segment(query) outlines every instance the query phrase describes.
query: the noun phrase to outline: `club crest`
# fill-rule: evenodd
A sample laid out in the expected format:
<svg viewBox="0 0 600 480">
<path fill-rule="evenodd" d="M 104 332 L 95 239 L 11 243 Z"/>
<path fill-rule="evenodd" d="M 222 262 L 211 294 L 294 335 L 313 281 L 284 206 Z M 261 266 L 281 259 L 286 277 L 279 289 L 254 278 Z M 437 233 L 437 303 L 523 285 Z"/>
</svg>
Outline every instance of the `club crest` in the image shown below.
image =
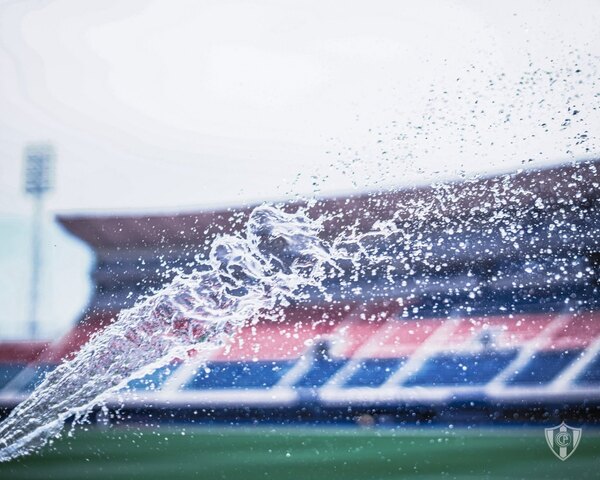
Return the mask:
<svg viewBox="0 0 600 480">
<path fill-rule="evenodd" d="M 582 435 L 582 429 L 570 427 L 563 421 L 560 425 L 550 428 L 545 428 L 545 436 L 548 445 L 552 451 L 560 460 L 565 461 L 572 455 L 579 445 Z"/>
</svg>

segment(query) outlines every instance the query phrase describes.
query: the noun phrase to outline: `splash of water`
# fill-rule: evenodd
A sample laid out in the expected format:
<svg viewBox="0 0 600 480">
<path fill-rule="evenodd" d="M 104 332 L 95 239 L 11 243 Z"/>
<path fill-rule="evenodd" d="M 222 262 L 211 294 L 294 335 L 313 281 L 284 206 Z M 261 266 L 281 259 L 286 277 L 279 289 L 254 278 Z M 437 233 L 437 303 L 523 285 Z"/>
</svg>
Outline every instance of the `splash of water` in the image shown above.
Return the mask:
<svg viewBox="0 0 600 480">
<path fill-rule="evenodd" d="M 209 259 L 192 274 L 179 276 L 155 294 L 141 300 L 133 307 L 121 312 L 115 322 L 91 338 L 71 360 L 64 362 L 48 375 L 27 400 L 18 405 L 0 427 L 0 462 L 36 451 L 60 432 L 65 421 L 72 416 L 82 416 L 112 393 L 122 388 L 130 381 L 147 373 L 145 367 L 181 355 L 191 348 L 213 348 L 224 341 L 246 322 L 283 301 L 300 297 L 302 287 L 310 286 L 319 287 L 325 271 L 335 263 L 328 246 L 318 238 L 322 222 L 310 219 L 301 212 L 290 214 L 269 206 L 255 208 L 248 221 L 245 236 L 222 236 L 213 243 Z"/>
</svg>

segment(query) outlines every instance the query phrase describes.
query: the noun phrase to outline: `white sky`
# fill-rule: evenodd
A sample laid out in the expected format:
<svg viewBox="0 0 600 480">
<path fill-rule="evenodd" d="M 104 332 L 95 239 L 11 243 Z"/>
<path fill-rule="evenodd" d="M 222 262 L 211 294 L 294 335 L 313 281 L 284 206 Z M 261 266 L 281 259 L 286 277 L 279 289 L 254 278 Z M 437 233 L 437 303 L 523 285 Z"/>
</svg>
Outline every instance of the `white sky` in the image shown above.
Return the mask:
<svg viewBox="0 0 600 480">
<path fill-rule="evenodd" d="M 599 110 L 600 1 L 493 2 L 459 1 L 398 2 L 394 1 L 130 1 L 124 0 L 0 1 L 0 230 L 3 253 L 0 257 L 1 302 L 17 305 L 0 312 L 0 336 L 22 336 L 28 272 L 25 223 L 31 203 L 22 193 L 22 150 L 27 141 L 50 140 L 57 148 L 56 189 L 47 200 L 48 218 L 57 212 L 186 210 L 307 194 L 327 194 L 425 182 L 473 173 L 487 173 L 587 157 L 598 153 Z M 87 254 L 55 229 L 46 236 L 56 247 L 48 247 L 48 258 L 77 258 L 46 274 L 46 307 L 43 320 L 48 336 L 66 328 L 87 297 Z M 18 228 L 24 229 L 22 242 L 8 242 Z"/>
</svg>

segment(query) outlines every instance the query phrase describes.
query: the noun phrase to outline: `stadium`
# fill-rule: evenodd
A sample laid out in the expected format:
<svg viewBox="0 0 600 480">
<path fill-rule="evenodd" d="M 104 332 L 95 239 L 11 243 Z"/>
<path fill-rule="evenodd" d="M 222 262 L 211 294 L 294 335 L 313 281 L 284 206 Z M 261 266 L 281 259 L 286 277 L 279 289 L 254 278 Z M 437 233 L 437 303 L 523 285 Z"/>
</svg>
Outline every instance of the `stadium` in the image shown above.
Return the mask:
<svg viewBox="0 0 600 480">
<path fill-rule="evenodd" d="M 600 3 L 586 0 L 369 2 L 157 0 L 0 0 L 0 479 L 141 479 L 291 480 L 597 478 L 600 467 L 600 32 Z"/>
<path fill-rule="evenodd" d="M 587 450 L 579 451 L 581 466 L 573 459 L 570 467 L 584 473 L 597 456 L 595 426 L 600 418 L 600 323 L 598 299 L 599 163 L 594 161 L 443 185 L 446 199 L 457 199 L 454 206 L 443 205 L 448 223 L 436 223 L 434 209 L 426 219 L 396 218 L 395 222 L 415 222 L 426 257 L 410 256 L 411 264 L 399 253 L 407 245 L 395 236 L 375 248 L 396 252 L 399 274 L 386 275 L 369 272 L 357 278 L 349 271 L 327 285 L 327 297 L 316 291 L 308 292 L 305 302 L 280 307 L 275 314 L 243 326 L 229 343 L 204 355 L 194 351 L 131 383 L 91 416 L 92 423 L 134 430 L 140 426 L 156 425 L 168 432 L 198 425 L 201 448 L 220 438 L 225 451 L 230 438 L 251 450 L 282 441 L 291 445 L 309 443 L 316 451 L 329 434 L 347 448 L 345 441 L 407 441 L 391 434 L 399 429 L 423 442 L 445 430 L 443 442 L 456 442 L 456 432 L 503 426 L 499 439 L 477 433 L 493 449 L 512 448 L 546 427 L 564 423 L 586 427 Z M 191 271 L 216 234 L 231 233 L 243 227 L 251 208 L 169 215 L 127 216 L 62 216 L 58 220 L 67 231 L 85 241 L 95 252 L 94 293 L 84 315 L 67 335 L 56 343 L 24 342 L 1 344 L 1 400 L 5 413 L 25 398 L 63 358 L 68 358 L 97 331 L 102 329 L 139 298 L 169 282 L 173 271 Z M 312 216 L 342 211 L 324 232 L 333 239 L 347 224 L 367 228 L 369 218 L 385 218 L 405 206 L 440 198 L 439 186 L 343 198 L 325 198 L 309 207 Z M 505 236 L 502 224 L 486 222 L 508 208 L 514 232 Z M 527 471 L 543 476 L 553 467 L 533 462 Z M 249 477 L 270 473 L 270 466 L 250 465 Z M 305 471 L 323 472 L 314 459 L 304 462 Z M 510 203 L 526 214 L 515 220 Z M 491 463 L 490 472 L 514 473 Z M 252 428 L 271 440 L 255 440 Z M 283 207 L 292 211 L 303 205 L 289 203 Z M 440 453 L 443 463 L 455 454 Z M 539 435 L 534 451 L 545 441 Z M 384 477 L 397 473 L 383 469 Z"/>
</svg>

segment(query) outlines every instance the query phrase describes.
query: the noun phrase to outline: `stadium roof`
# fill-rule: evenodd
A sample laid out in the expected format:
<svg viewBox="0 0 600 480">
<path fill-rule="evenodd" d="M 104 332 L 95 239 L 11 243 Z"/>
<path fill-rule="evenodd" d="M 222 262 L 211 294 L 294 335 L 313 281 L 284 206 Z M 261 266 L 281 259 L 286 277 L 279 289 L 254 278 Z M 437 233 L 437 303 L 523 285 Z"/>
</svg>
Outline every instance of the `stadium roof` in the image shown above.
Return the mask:
<svg viewBox="0 0 600 480">
<path fill-rule="evenodd" d="M 67 230 L 82 239 L 97 251 L 120 249 L 144 249 L 158 247 L 182 247 L 201 244 L 207 238 L 217 233 L 235 231 L 240 229 L 253 206 L 191 213 L 115 215 L 111 214 L 93 215 L 61 215 L 57 219 Z M 487 213 L 493 213 L 494 209 L 503 207 L 498 202 L 498 186 L 505 196 L 510 195 L 512 202 L 517 200 L 520 206 L 525 207 L 540 199 L 546 204 L 557 203 L 562 199 L 577 197 L 581 203 L 599 197 L 600 172 L 600 159 L 545 169 L 531 170 L 468 181 L 443 184 L 447 197 L 455 199 L 451 205 L 441 207 L 445 217 L 473 216 L 482 205 L 488 205 Z M 389 219 L 396 213 L 396 220 L 410 221 L 411 210 L 398 208 L 410 204 L 430 204 L 438 198 L 439 186 L 422 186 L 393 191 L 381 192 L 322 199 L 308 210 L 315 216 L 326 212 L 345 212 L 327 225 L 332 235 L 343 226 L 357 222 L 359 227 L 369 227 L 375 219 Z M 291 202 L 284 207 L 293 210 L 303 203 Z M 570 180 L 577 178 L 577 183 Z"/>
</svg>

